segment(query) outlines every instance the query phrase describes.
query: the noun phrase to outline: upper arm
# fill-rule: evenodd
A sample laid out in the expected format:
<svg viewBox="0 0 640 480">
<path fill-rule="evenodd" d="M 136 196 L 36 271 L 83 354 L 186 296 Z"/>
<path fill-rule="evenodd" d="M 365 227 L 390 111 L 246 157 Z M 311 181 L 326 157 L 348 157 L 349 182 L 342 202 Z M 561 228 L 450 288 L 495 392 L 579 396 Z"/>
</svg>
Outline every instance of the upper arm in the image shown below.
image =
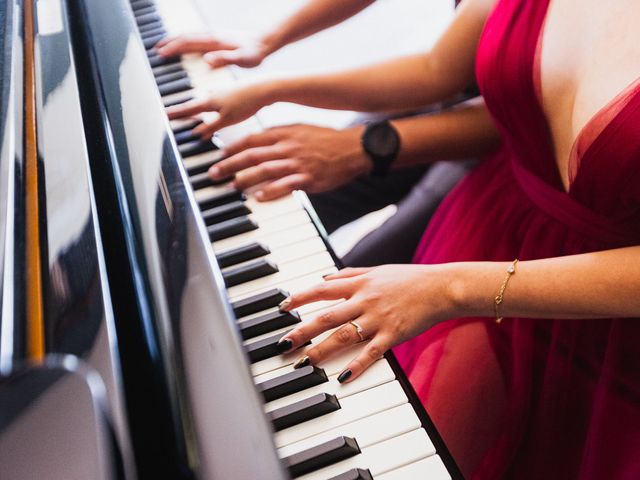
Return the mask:
<svg viewBox="0 0 640 480">
<path fill-rule="evenodd" d="M 443 88 L 454 94 L 459 92 L 475 82 L 475 57 L 478 44 L 485 23 L 497 0 L 464 0 L 460 5 L 452 22 L 430 51 L 426 55 L 427 67 L 431 73 L 430 77 L 444 83 Z"/>
</svg>

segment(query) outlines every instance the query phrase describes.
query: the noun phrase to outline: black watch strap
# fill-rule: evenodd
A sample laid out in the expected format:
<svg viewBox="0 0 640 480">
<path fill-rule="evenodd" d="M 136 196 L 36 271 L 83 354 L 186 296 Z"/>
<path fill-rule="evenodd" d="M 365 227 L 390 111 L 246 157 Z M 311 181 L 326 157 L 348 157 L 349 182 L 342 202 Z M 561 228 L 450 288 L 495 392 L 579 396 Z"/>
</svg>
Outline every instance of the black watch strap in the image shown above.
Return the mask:
<svg viewBox="0 0 640 480">
<path fill-rule="evenodd" d="M 372 161 L 373 167 L 371 174 L 373 176 L 385 176 L 388 172 L 393 162 L 397 158 L 400 148 L 400 139 L 396 130 L 388 120 L 385 120 L 377 122 L 373 122 L 367 125 L 362 137 L 362 145 L 364 150 Z"/>
</svg>

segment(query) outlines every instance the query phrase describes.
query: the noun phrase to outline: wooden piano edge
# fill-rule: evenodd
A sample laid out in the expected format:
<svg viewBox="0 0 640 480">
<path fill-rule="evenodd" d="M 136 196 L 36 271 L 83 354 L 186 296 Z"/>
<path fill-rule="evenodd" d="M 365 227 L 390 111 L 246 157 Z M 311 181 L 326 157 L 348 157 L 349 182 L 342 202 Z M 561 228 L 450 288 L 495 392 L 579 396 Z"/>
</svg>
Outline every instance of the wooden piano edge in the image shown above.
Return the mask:
<svg viewBox="0 0 640 480">
<path fill-rule="evenodd" d="M 441 458 L 453 480 L 465 480 L 458 466 L 432 421 L 414 389 L 403 370 L 393 352 L 389 349 L 384 356 L 387 360 L 420 420 L 423 428 L 425 429 L 434 445 L 438 454 Z M 328 235 L 307 195 L 301 191 L 296 191 L 294 194 L 302 204 L 319 233 L 322 240 L 338 269 L 344 268 L 341 259 L 337 256 L 330 243 Z"/>
</svg>

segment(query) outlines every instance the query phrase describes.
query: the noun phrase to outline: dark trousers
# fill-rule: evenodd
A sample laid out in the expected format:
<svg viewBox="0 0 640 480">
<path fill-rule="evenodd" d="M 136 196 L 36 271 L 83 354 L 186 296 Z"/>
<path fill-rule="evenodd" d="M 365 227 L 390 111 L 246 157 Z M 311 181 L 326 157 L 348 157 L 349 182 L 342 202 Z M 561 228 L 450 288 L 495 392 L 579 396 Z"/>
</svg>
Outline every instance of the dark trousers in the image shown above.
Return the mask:
<svg viewBox="0 0 640 480">
<path fill-rule="evenodd" d="M 429 167 L 417 167 L 392 171 L 388 176 L 382 178 L 365 176 L 333 191 L 309 196 L 311 201 L 327 231 L 331 233 L 341 226 L 371 212 L 392 204 L 397 204 L 397 212 L 381 226 L 366 236 L 348 253 L 342 259 L 345 266 L 371 266 L 389 263 L 409 263 L 429 221 L 444 197 L 475 164 L 476 160 L 438 162 Z"/>
</svg>

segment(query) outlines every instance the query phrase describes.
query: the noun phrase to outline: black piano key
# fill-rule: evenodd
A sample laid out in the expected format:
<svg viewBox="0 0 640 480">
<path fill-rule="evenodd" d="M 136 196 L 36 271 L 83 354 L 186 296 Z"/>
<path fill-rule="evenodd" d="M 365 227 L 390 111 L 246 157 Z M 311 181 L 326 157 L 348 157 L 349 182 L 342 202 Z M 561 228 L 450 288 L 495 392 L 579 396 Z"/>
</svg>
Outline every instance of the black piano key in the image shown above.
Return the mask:
<svg viewBox="0 0 640 480">
<path fill-rule="evenodd" d="M 278 431 L 304 422 L 338 410 L 341 408 L 338 400 L 334 395 L 322 393 L 280 408 L 274 410 L 268 413 L 269 420 L 271 420 L 275 430 Z"/>
<path fill-rule="evenodd" d="M 241 318 L 264 310 L 278 306 L 284 299 L 288 298 L 289 293 L 280 289 L 270 289 L 270 290 L 236 301 L 231 304 L 233 310 L 236 318 Z"/>
<path fill-rule="evenodd" d="M 267 259 L 259 259 L 243 265 L 235 267 L 230 267 L 226 270 L 222 272 L 226 287 L 228 288 L 276 273 L 279 271 L 278 267 Z"/>
<path fill-rule="evenodd" d="M 197 141 L 201 138 L 198 134 L 193 133 L 193 130 L 188 130 L 178 133 L 174 133 L 174 137 L 178 145 L 182 145 L 182 144 L 190 142 Z"/>
<path fill-rule="evenodd" d="M 258 389 L 262 394 L 266 402 L 272 401 L 323 383 L 328 382 L 327 376 L 323 369 L 310 365 L 268 380 L 256 385 Z"/>
<path fill-rule="evenodd" d="M 238 201 L 209 209 L 201 213 L 206 225 L 210 225 L 241 216 L 250 214 L 251 210 L 246 206 L 244 202 Z M 241 247 L 217 257 L 219 265 L 223 268 L 239 263 L 263 256 L 269 253 L 268 248 L 256 243 Z"/>
<path fill-rule="evenodd" d="M 285 458 L 283 460 L 293 478 L 298 477 L 357 455 L 361 452 L 356 440 L 350 437 L 342 436 L 302 451 Z"/>
<path fill-rule="evenodd" d="M 157 27 L 148 30 L 141 34 L 141 38 L 144 40 L 160 35 L 166 36 L 167 34 L 166 30 L 162 27 Z"/>
<path fill-rule="evenodd" d="M 160 66 L 153 68 L 153 73 L 156 78 L 159 76 L 178 71 L 184 71 L 183 67 L 181 63 L 175 63 L 170 65 Z"/>
<path fill-rule="evenodd" d="M 155 2 L 152 0 L 133 0 L 130 2 L 133 9 L 143 8 L 149 6 L 155 6 Z"/>
<path fill-rule="evenodd" d="M 143 38 L 143 42 L 145 49 L 149 50 L 156 45 L 159 41 L 163 39 L 166 35 L 165 33 L 157 33 L 157 34 Z"/>
<path fill-rule="evenodd" d="M 180 104 L 194 99 L 195 98 L 191 95 L 186 94 L 188 95 L 181 96 L 177 98 L 163 102 L 164 107 L 166 108 Z"/>
<path fill-rule="evenodd" d="M 217 262 L 222 269 L 233 265 L 264 256 L 270 253 L 270 249 L 266 246 L 258 242 L 252 242 L 238 247 L 237 247 L 222 251 L 216 255 Z M 242 202 L 235 202 L 231 205 L 247 208 Z"/>
<path fill-rule="evenodd" d="M 159 21 L 154 21 L 156 22 L 151 22 L 141 26 L 139 24 L 138 29 L 138 30 L 141 35 L 158 28 L 164 28 L 163 22 Z"/>
<path fill-rule="evenodd" d="M 202 121 L 198 119 L 192 119 L 187 122 L 183 125 L 179 127 L 172 130 L 175 136 L 182 133 L 187 132 L 189 132 L 202 123 Z"/>
<path fill-rule="evenodd" d="M 161 75 L 155 77 L 156 83 L 159 86 L 178 80 L 188 78 L 188 74 L 183 69 L 177 71 Z"/>
<path fill-rule="evenodd" d="M 289 332 L 284 332 L 246 344 L 245 349 L 249 357 L 251 363 L 253 363 L 279 355 L 282 353 L 278 351 L 277 346 L 279 340 Z M 306 343 L 300 346 L 305 346 L 311 344 L 308 340 Z"/>
<path fill-rule="evenodd" d="M 177 63 L 180 64 L 180 57 L 163 57 L 159 55 L 149 56 L 149 62 L 152 68 L 160 66 L 168 65 Z"/>
<path fill-rule="evenodd" d="M 344 473 L 330 478 L 329 480 L 373 480 L 373 477 L 369 469 L 366 470 L 357 468 L 358 469 L 352 469 Z"/>
<path fill-rule="evenodd" d="M 248 217 L 247 216 L 243 216 L 224 221 L 207 227 L 207 232 L 208 230 L 210 240 L 213 242 L 224 239 L 257 229 L 258 227 L 257 223 Z"/>
<path fill-rule="evenodd" d="M 198 204 L 201 210 L 205 210 L 229 203 L 235 201 L 243 201 L 247 199 L 243 192 L 235 189 L 229 189 L 215 195 L 198 200 Z"/>
<path fill-rule="evenodd" d="M 277 311 L 264 314 L 257 317 L 238 321 L 238 325 L 243 339 L 247 340 L 285 327 L 294 325 L 301 322 L 300 315 L 296 312 L 281 312 Z"/>
<path fill-rule="evenodd" d="M 136 20 L 140 17 L 144 15 L 151 14 L 157 14 L 157 10 L 155 6 L 151 5 L 141 7 L 132 9 L 134 10 L 134 16 Z"/>
<path fill-rule="evenodd" d="M 156 12 L 152 12 L 138 16 L 136 16 L 135 20 L 139 27 L 142 27 L 149 24 L 156 24 L 162 22 L 161 18 Z"/>
<path fill-rule="evenodd" d="M 184 158 L 218 149 L 216 145 L 215 146 L 211 140 L 204 140 L 198 139 L 198 140 L 190 142 L 183 144 L 178 147 L 179 152 L 183 158 Z"/>
<path fill-rule="evenodd" d="M 259 361 L 279 355 L 277 348 L 277 342 L 286 334 L 277 334 L 245 345 L 245 350 L 249 357 L 251 363 L 255 363 Z"/>
<path fill-rule="evenodd" d="M 192 84 L 189 78 L 183 78 L 175 81 L 166 83 L 159 86 L 159 91 L 161 96 L 164 96 L 185 91 L 189 90 L 193 88 Z"/>
<path fill-rule="evenodd" d="M 189 179 L 192 186 L 194 190 L 198 190 L 210 186 L 214 186 L 226 183 L 234 177 L 228 177 L 221 179 L 215 180 L 210 178 L 207 171 L 191 176 Z"/>
</svg>

